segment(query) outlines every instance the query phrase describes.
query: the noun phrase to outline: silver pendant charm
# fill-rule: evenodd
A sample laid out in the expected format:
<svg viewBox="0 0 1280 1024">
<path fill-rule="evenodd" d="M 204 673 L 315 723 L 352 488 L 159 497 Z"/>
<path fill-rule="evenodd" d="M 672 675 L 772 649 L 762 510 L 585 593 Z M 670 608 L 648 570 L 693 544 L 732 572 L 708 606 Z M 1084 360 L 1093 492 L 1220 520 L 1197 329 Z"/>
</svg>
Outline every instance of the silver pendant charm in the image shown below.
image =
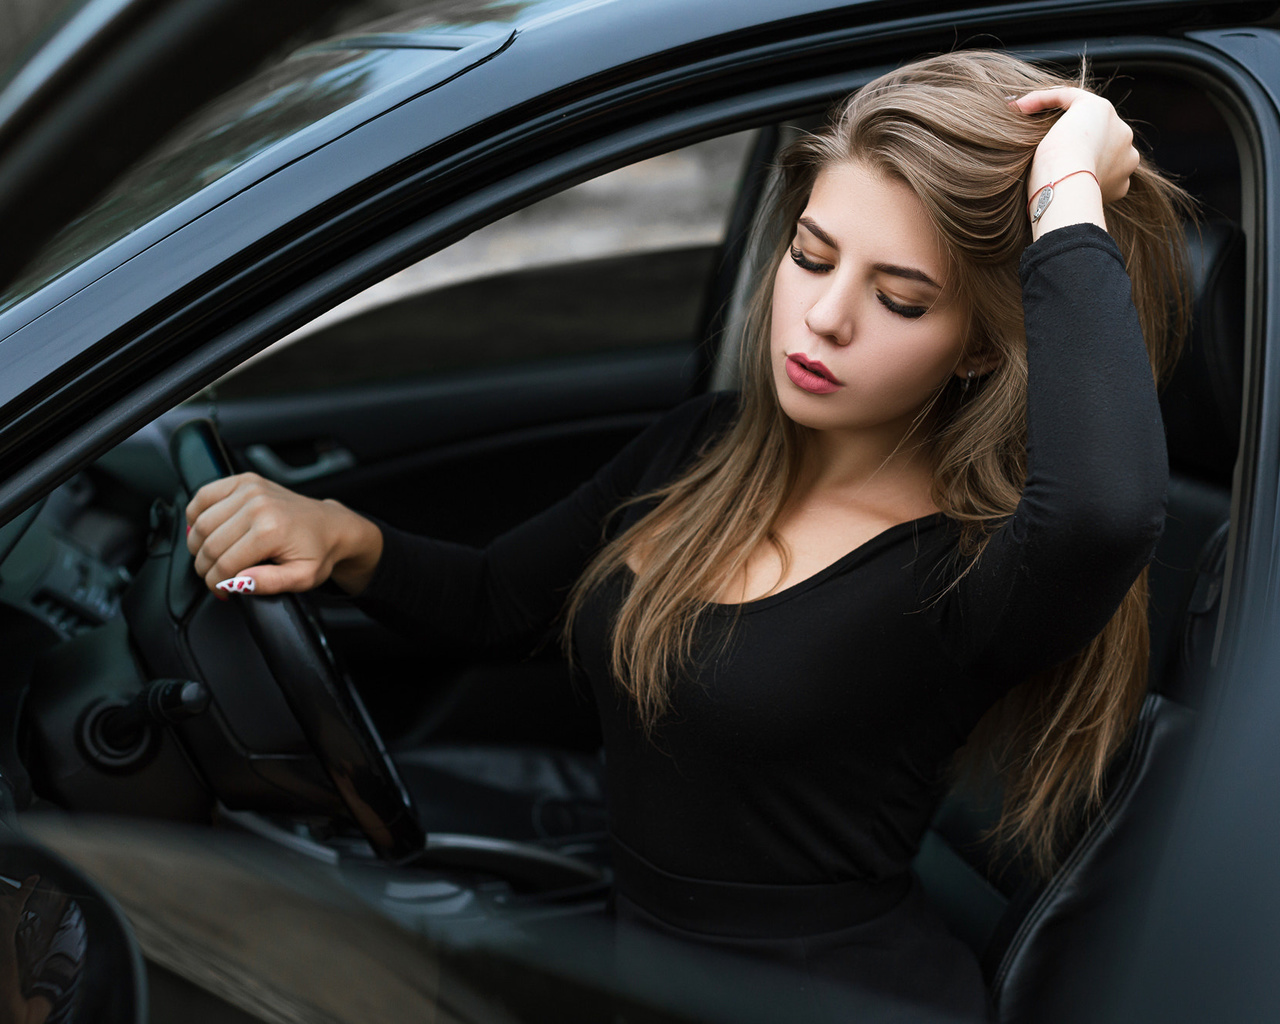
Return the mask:
<svg viewBox="0 0 1280 1024">
<path fill-rule="evenodd" d="M 1035 225 L 1047 209 L 1053 199 L 1054 193 L 1052 185 L 1047 185 L 1039 192 L 1035 207 L 1030 219 L 1031 224 Z"/>
</svg>

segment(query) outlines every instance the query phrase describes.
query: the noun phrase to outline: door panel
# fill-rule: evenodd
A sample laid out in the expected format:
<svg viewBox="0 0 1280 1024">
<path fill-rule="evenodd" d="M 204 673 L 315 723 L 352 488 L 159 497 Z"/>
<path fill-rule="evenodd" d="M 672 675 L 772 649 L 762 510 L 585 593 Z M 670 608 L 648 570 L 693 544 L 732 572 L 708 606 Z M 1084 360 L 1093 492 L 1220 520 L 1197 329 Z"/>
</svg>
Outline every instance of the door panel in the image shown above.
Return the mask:
<svg viewBox="0 0 1280 1024">
<path fill-rule="evenodd" d="M 491 375 L 455 375 L 392 386 L 293 397 L 219 402 L 216 413 L 225 439 L 240 458 L 251 445 L 266 445 L 283 459 L 314 464 L 319 443 L 349 452 L 355 464 L 297 486 L 302 493 L 336 499 L 362 512 L 414 532 L 479 546 L 570 493 L 660 413 L 687 397 L 696 365 L 685 349 L 654 351 L 505 370 Z M 458 652 L 430 651 L 377 625 L 341 598 L 318 596 L 317 607 L 333 643 L 360 686 L 371 711 L 392 744 L 440 739 L 500 742 L 545 742 L 590 749 L 599 743 L 594 710 L 573 685 L 553 636 L 535 658 L 480 661 Z"/>
<path fill-rule="evenodd" d="M 224 438 L 243 462 L 311 496 L 330 497 L 402 529 L 479 546 L 570 493 L 652 420 L 692 394 L 700 372 L 708 298 L 720 267 L 725 232 L 754 132 L 696 145 L 595 179 L 494 224 L 356 297 L 251 360 L 166 420 L 214 409 Z M 484 660 L 449 650 L 425 650 L 373 623 L 341 598 L 319 594 L 315 600 L 329 633 L 391 744 L 448 740 L 545 743 L 591 749 L 600 742 L 593 708 L 571 683 L 554 634 L 532 658 Z"/>
</svg>

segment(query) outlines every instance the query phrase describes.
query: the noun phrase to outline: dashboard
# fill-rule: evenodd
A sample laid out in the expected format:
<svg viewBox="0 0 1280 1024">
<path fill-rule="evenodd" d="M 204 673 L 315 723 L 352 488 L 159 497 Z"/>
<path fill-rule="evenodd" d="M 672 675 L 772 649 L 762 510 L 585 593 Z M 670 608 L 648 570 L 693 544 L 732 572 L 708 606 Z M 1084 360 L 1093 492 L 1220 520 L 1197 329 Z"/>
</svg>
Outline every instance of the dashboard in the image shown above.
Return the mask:
<svg viewBox="0 0 1280 1024">
<path fill-rule="evenodd" d="M 68 639 L 118 616 L 121 598 L 133 575 L 124 564 L 109 564 L 74 540 L 57 514 L 69 504 L 61 498 L 39 503 L 0 529 L 0 602 L 5 614 L 23 614 L 48 627 L 59 638 Z"/>
</svg>

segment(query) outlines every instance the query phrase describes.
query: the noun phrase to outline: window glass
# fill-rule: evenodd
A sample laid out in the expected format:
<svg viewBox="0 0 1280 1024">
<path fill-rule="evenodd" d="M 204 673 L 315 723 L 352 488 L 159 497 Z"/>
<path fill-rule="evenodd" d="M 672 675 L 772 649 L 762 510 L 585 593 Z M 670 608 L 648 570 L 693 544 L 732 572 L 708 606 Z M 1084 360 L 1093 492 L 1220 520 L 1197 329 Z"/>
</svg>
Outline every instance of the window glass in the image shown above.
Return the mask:
<svg viewBox="0 0 1280 1024">
<path fill-rule="evenodd" d="M 361 33 L 306 46 L 205 106 L 179 127 L 121 179 L 91 209 L 58 234 L 0 300 L 2 311 L 283 141 L 322 122 L 340 110 L 421 74 L 470 44 L 501 36 L 501 23 L 457 21 L 461 13 L 439 3 L 422 11 L 365 26 Z M 472 18 L 480 18 L 486 5 L 474 2 L 462 6 L 477 8 Z M 493 8 L 495 18 L 519 10 L 520 4 L 510 10 Z"/>
<path fill-rule="evenodd" d="M 571 188 L 480 230 L 452 246 L 358 294 L 243 364 L 216 385 L 219 399 L 311 391 L 441 372 L 483 370 L 516 363 L 613 351 L 696 345 L 707 292 L 753 133 L 740 133 L 689 147 L 631 165 Z"/>
</svg>

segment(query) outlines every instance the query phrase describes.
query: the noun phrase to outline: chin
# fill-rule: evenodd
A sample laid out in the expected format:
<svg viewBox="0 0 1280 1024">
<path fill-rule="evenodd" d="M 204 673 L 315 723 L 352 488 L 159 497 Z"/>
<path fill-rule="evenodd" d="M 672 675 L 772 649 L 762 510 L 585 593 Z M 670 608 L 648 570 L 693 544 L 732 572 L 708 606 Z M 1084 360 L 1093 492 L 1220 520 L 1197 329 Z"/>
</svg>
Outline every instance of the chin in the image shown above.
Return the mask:
<svg viewBox="0 0 1280 1024">
<path fill-rule="evenodd" d="M 800 392 L 787 382 L 787 386 L 776 389 L 778 403 L 784 415 L 798 425 L 816 430 L 825 430 L 850 424 L 840 422 L 842 418 L 829 400 L 835 396 L 811 396 Z"/>
</svg>

